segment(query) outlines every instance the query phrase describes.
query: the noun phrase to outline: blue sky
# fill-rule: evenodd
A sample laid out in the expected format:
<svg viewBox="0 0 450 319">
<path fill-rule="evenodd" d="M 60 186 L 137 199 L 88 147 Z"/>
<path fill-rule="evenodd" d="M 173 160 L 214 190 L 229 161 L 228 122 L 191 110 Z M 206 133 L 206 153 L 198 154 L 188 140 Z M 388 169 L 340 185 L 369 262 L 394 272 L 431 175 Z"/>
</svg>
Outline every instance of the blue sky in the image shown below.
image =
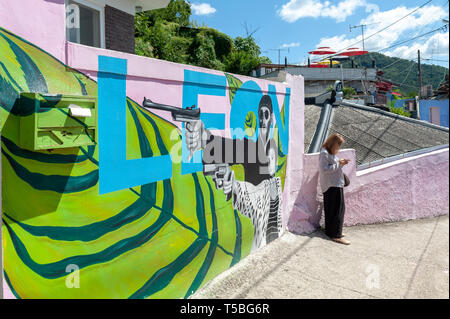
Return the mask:
<svg viewBox="0 0 450 319">
<path fill-rule="evenodd" d="M 250 31 L 258 29 L 254 36 L 265 55 L 269 56 L 275 64 L 278 60 L 278 53 L 274 49 L 290 47 L 289 53 L 285 50 L 281 52 L 282 63 L 286 54 L 289 63 L 303 63 L 308 56 L 307 52 L 319 46 L 329 46 L 338 51 L 362 39 L 360 27 L 349 32 L 349 25 L 367 24 L 365 31 L 366 36 L 372 34 L 412 11 L 430 0 L 410 0 L 406 1 L 386 0 L 268 0 L 195 0 L 190 3 L 193 11 L 192 19 L 228 34 L 233 37 L 245 35 L 245 22 Z M 448 19 L 448 0 L 433 0 L 414 13 L 388 29 L 366 40 L 366 48 L 373 51 L 384 49 L 393 44 L 433 30 L 444 25 L 441 19 Z M 392 56 L 413 59 L 417 57 L 417 49 L 420 49 L 424 58 L 433 59 L 424 62 L 442 65 L 448 68 L 448 62 L 449 34 L 447 29 L 381 52 Z M 363 47 L 360 42 L 356 47 Z"/>
</svg>

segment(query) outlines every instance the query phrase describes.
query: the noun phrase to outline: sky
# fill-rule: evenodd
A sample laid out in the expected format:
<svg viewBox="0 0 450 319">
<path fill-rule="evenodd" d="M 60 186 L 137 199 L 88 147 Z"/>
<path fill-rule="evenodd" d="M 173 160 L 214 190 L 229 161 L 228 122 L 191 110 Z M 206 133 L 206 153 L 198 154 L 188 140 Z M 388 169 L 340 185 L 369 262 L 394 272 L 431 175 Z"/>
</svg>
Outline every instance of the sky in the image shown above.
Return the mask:
<svg viewBox="0 0 450 319">
<path fill-rule="evenodd" d="M 282 49 L 280 62 L 284 63 L 284 56 L 288 57 L 288 63 L 306 63 L 308 52 L 320 46 L 328 46 L 336 50 L 342 50 L 349 46 L 362 48 L 361 37 L 361 28 L 354 28 L 350 31 L 349 27 L 365 24 L 365 48 L 370 51 L 376 51 L 391 56 L 409 59 L 417 59 L 417 49 L 420 49 L 423 62 L 441 65 L 448 68 L 449 30 L 441 30 L 391 48 L 389 46 L 434 30 L 445 25 L 442 19 L 448 19 L 449 4 L 447 0 L 328 0 L 191 0 L 192 20 L 216 29 L 233 37 L 246 35 L 246 29 L 250 32 L 257 31 L 253 34 L 264 55 L 269 57 L 274 63 L 278 63 L 278 49 Z M 372 36 L 370 36 L 426 3 L 427 4 L 392 26 Z M 317 60 L 318 56 L 311 56 L 312 60 Z"/>
</svg>

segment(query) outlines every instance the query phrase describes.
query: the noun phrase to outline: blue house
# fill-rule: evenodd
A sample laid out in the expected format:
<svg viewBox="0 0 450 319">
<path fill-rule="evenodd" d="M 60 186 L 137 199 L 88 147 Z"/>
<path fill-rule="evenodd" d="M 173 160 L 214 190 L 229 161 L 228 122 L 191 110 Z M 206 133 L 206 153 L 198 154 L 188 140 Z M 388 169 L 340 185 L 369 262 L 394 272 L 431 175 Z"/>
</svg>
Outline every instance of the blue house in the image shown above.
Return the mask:
<svg viewBox="0 0 450 319">
<path fill-rule="evenodd" d="M 419 100 L 419 113 L 420 119 L 440 126 L 449 127 L 449 99 L 441 100 L 430 99 L 426 100 Z M 414 98 L 407 99 L 397 100 L 394 105 L 395 108 L 402 108 L 407 111 L 413 113 L 416 109 L 416 102 Z"/>
</svg>

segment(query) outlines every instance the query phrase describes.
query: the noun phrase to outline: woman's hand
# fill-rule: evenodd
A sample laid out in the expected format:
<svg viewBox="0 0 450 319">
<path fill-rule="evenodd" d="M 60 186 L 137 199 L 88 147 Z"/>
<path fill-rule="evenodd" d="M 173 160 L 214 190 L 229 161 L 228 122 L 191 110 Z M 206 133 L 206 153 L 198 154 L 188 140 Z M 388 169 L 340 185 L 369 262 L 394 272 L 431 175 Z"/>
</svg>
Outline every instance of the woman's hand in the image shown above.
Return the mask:
<svg viewBox="0 0 450 319">
<path fill-rule="evenodd" d="M 347 165 L 350 161 L 349 159 L 340 159 L 339 162 L 340 165 L 343 166 Z"/>
</svg>

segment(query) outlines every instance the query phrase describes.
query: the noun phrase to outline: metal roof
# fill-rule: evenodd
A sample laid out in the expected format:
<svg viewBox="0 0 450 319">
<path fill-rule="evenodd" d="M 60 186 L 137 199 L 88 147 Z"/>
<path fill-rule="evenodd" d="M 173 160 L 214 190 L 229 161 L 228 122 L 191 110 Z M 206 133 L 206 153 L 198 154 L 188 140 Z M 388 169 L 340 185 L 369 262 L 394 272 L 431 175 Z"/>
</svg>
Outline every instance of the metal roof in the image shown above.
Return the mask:
<svg viewBox="0 0 450 319">
<path fill-rule="evenodd" d="M 449 134 L 448 129 L 435 126 L 425 122 L 411 119 L 367 107 L 360 107 L 348 105 L 341 105 L 338 107 L 334 107 L 328 129 L 327 136 L 336 133 L 341 134 L 345 140 L 344 148 L 352 148 L 356 150 L 356 157 L 357 165 L 359 165 L 426 148 L 435 146 L 448 144 L 449 140 Z M 305 105 L 305 154 L 308 150 L 312 139 L 317 128 L 322 107 L 318 106 Z"/>
</svg>

